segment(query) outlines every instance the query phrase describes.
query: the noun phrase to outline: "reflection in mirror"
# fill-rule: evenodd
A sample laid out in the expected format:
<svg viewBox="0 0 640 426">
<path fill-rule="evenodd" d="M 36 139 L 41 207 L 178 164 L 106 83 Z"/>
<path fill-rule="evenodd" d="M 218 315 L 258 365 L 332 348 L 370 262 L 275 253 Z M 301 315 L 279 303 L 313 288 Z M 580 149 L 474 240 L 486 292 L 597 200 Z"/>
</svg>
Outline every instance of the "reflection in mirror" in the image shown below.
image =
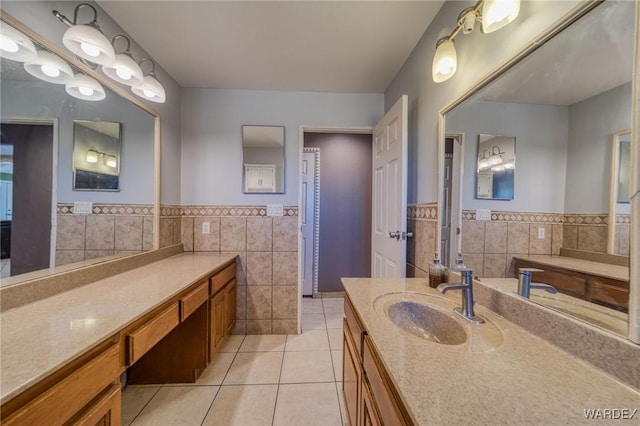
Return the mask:
<svg viewBox="0 0 640 426">
<path fill-rule="evenodd" d="M 628 132 L 618 138 L 618 157 L 617 190 L 617 202 L 628 204 L 630 201 L 630 170 L 631 166 L 630 159 L 630 138 L 631 134 Z"/>
<path fill-rule="evenodd" d="M 73 150 L 74 190 L 88 190 L 119 191 L 119 183 L 121 140 L 121 127 L 120 123 L 101 121 L 74 120 L 74 146 Z"/>
<path fill-rule="evenodd" d="M 25 71 L 24 57 L 16 57 L 1 51 L 0 76 L 1 152 L 0 213 L 2 221 L 2 287 L 95 263 L 105 259 L 137 253 L 154 248 L 154 219 L 155 185 L 154 176 L 155 114 L 104 87 L 104 100 L 80 98 L 62 84 L 56 84 Z M 15 25 L 25 34 L 33 35 L 33 47 L 43 56 L 44 44 L 52 45 L 16 21 Z M 110 192 L 76 191 L 92 186 L 109 186 Z M 109 176 L 110 183 L 95 184 L 95 175 Z M 14 19 L 3 15 L 3 31 L 10 26 L 4 21 Z M 71 64 L 72 74 L 80 74 L 75 64 Z M 81 176 L 81 170 L 92 174 L 91 179 Z M 60 51 L 51 53 L 61 61 L 63 56 Z"/>
<path fill-rule="evenodd" d="M 453 169 L 453 173 L 461 176 L 462 207 L 456 214 L 462 218 L 460 237 L 454 231 L 448 245 L 461 247 L 465 265 L 490 286 L 498 278 L 507 283 L 511 294 L 517 289 L 516 262 L 547 262 L 534 267 L 549 271 L 536 277 L 536 281 L 556 285 L 561 296 L 577 303 L 539 298 L 541 290 L 532 290 L 531 300 L 551 306 L 585 320 L 594 317 L 584 313 L 597 310 L 600 319 L 603 310 L 624 323 L 611 328 L 614 332 L 626 334 L 628 316 L 622 312 L 628 304 L 630 284 L 629 275 L 629 256 L 638 256 L 628 244 L 629 204 L 616 203 L 627 211 L 617 210 L 615 221 L 608 221 L 610 199 L 611 137 L 614 133 L 631 127 L 632 107 L 632 69 L 634 58 L 635 7 L 639 3 L 619 1 L 594 4 L 589 12 L 477 91 L 445 113 L 443 135 L 462 134 L 461 157 L 465 160 L 460 170 Z M 518 137 L 518 179 L 513 183 L 517 197 L 507 201 L 476 198 L 476 183 L 473 178 L 484 149 L 476 152 L 475 139 L 487 132 Z M 619 232 L 619 249 L 615 255 L 608 253 L 607 239 L 616 221 Z M 585 305 L 601 304 L 597 308 L 587 309 Z M 593 324 L 603 326 L 603 321 L 592 320 Z M 487 217 L 475 216 L 482 211 Z"/>
<path fill-rule="evenodd" d="M 243 167 L 243 185 L 245 193 L 284 193 L 284 126 L 264 126 L 244 125 L 242 129 Z"/>
<path fill-rule="evenodd" d="M 480 134 L 478 142 L 477 187 L 476 198 L 480 199 L 511 200 L 514 198 L 515 149 L 515 137 Z"/>
</svg>

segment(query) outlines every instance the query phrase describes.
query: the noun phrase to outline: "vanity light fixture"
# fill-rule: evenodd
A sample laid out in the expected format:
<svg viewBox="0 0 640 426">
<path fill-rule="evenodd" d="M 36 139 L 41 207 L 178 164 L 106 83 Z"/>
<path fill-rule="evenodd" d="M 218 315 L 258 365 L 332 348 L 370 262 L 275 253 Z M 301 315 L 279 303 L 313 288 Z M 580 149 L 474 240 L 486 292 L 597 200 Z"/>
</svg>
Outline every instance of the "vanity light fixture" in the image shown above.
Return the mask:
<svg viewBox="0 0 640 426">
<path fill-rule="evenodd" d="M 70 26 L 63 35 L 63 44 L 72 52 L 78 56 L 92 63 L 102 65 L 112 65 L 115 61 L 115 52 L 113 46 L 101 30 L 97 22 L 97 10 L 91 5 L 86 3 L 82 3 L 75 7 L 73 21 L 71 21 L 59 12 L 54 9 L 53 14 L 64 23 Z M 78 24 L 78 12 L 84 6 L 89 7 L 93 12 L 93 20 L 86 24 Z"/>
<path fill-rule="evenodd" d="M 103 164 L 109 167 L 113 168 L 117 168 L 117 157 L 112 154 L 102 152 L 92 147 L 87 151 L 85 159 L 89 163 L 97 163 L 100 157 L 104 158 L 103 159 Z"/>
<path fill-rule="evenodd" d="M 152 66 L 150 73 L 144 76 L 142 85 L 132 87 L 132 92 L 138 96 L 153 102 L 164 103 L 166 98 L 164 88 L 161 83 L 157 79 L 155 73 L 155 62 L 149 58 L 142 58 L 140 61 L 140 65 L 146 61 L 151 62 Z"/>
<path fill-rule="evenodd" d="M 438 36 L 432 67 L 432 77 L 435 83 L 439 83 L 447 80 L 455 74 L 457 67 L 457 55 L 454 43 L 454 39 L 461 30 L 465 35 L 473 32 L 476 22 L 482 22 L 482 33 L 489 33 L 498 30 L 513 21 L 518 16 L 520 7 L 520 0 L 480 0 L 472 7 L 468 7 L 462 10 L 459 15 L 456 28 L 451 32 L 447 29 L 443 29 Z"/>
<path fill-rule="evenodd" d="M 84 74 L 79 73 L 74 76 L 74 79 L 65 85 L 65 89 L 68 94 L 78 99 L 90 101 L 97 101 L 105 99 L 106 95 L 103 87 L 95 79 Z"/>
<path fill-rule="evenodd" d="M 28 36 L 3 22 L 0 25 L 0 56 L 14 61 L 27 62 L 36 58 L 37 52 L 35 46 Z"/>
<path fill-rule="evenodd" d="M 69 64 L 58 56 L 48 51 L 41 50 L 38 51 L 35 59 L 24 63 L 24 68 L 28 73 L 37 78 L 44 81 L 57 84 L 65 84 L 72 81 L 75 78 L 73 72 Z"/>
<path fill-rule="evenodd" d="M 134 59 L 130 51 L 130 41 L 125 35 L 116 35 L 111 42 L 115 46 L 116 40 L 123 39 L 127 41 L 126 49 L 121 53 L 115 55 L 115 62 L 110 65 L 103 65 L 102 70 L 109 78 L 129 86 L 142 86 L 144 77 L 142 70 L 138 64 Z"/>
</svg>

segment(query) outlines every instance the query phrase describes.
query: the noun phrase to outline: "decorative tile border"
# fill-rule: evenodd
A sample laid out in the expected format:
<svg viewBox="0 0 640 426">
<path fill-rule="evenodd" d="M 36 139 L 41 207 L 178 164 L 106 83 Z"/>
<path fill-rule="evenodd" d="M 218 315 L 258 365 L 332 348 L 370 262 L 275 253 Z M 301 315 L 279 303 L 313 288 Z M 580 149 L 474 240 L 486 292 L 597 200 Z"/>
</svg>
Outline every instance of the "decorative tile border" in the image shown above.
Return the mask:
<svg viewBox="0 0 640 426">
<path fill-rule="evenodd" d="M 266 206 L 210 206 L 180 206 L 181 216 L 204 216 L 227 217 L 263 217 L 267 216 L 267 210 Z M 293 217 L 298 216 L 298 206 L 288 206 L 284 208 L 283 216 L 288 217 Z"/>
<path fill-rule="evenodd" d="M 567 214 L 563 216 L 565 217 L 564 224 L 587 225 L 606 225 L 608 222 L 608 214 Z"/>
<path fill-rule="evenodd" d="M 99 215 L 133 215 L 152 216 L 154 213 L 154 209 L 153 205 L 123 204 L 99 204 L 93 203 L 92 214 Z M 67 203 L 58 203 L 56 208 L 57 214 L 64 215 L 73 215 L 73 204 Z"/>
<path fill-rule="evenodd" d="M 438 212 L 437 203 L 427 203 L 423 204 L 412 204 L 408 206 L 407 211 L 407 215 L 408 219 L 416 219 L 437 220 Z"/>
<path fill-rule="evenodd" d="M 629 215 L 616 215 L 616 223 L 619 224 L 630 224 L 631 220 L 631 216 Z"/>
<path fill-rule="evenodd" d="M 177 205 L 161 205 L 160 208 L 160 216 L 162 217 L 181 216 L 181 206 Z"/>
</svg>

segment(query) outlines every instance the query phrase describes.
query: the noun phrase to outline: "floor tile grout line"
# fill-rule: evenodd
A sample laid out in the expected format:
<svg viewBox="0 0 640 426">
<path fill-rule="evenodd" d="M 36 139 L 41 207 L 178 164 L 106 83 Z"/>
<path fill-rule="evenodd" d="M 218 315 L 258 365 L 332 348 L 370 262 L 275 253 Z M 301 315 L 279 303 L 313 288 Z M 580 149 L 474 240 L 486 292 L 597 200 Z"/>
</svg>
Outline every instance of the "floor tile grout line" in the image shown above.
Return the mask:
<svg viewBox="0 0 640 426">
<path fill-rule="evenodd" d="M 277 386 L 276 391 L 276 396 L 273 410 L 272 419 L 271 425 L 273 426 L 275 422 L 275 419 L 278 401 L 279 392 L 281 384 L 283 367 L 284 365 L 284 357 L 286 349 L 286 345 L 289 339 L 289 338 L 288 334 L 285 340 L 285 346 L 284 346 L 282 359 L 280 369 Z"/>
<path fill-rule="evenodd" d="M 130 425 L 132 425 L 142 412 L 149 404 L 157 394 L 162 388 L 161 384 L 156 391 L 152 396 L 144 405 L 138 412 L 134 417 L 129 424 Z"/>
<path fill-rule="evenodd" d="M 246 334 L 242 339 L 238 348 L 235 352 L 233 358 L 226 371 L 214 396 L 199 426 L 203 426 L 206 419 L 210 412 L 217 397 L 222 389 L 223 384 L 236 358 L 240 348 L 246 339 Z M 213 360 L 210 364 L 210 367 L 213 363 Z"/>
<path fill-rule="evenodd" d="M 342 411 L 340 403 L 340 396 L 338 393 L 337 379 L 335 372 L 335 366 L 332 354 L 331 353 L 331 340 L 329 336 L 329 330 L 326 323 L 326 314 L 324 305 L 323 301 L 323 312 L 325 319 L 325 324 L 327 337 L 329 345 L 329 354 L 331 362 L 332 367 L 332 371 L 334 378 L 334 387 L 336 390 L 336 394 L 338 406 L 338 411 L 340 418 L 340 423 L 344 425 L 344 420 L 342 416 Z"/>
</svg>

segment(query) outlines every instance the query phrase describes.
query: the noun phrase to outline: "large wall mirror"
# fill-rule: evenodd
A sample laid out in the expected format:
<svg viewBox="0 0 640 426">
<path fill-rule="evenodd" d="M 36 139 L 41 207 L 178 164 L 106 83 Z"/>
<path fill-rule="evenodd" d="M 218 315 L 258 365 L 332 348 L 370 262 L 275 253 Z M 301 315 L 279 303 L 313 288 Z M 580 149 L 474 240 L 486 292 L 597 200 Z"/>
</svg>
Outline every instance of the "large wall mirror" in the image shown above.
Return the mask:
<svg viewBox="0 0 640 426">
<path fill-rule="evenodd" d="M 154 155 L 158 141 L 155 133 L 157 114 L 143 104 L 119 95 L 124 91 L 102 78 L 102 92 L 92 100 L 70 95 L 63 84 L 56 84 L 36 77 L 25 71 L 25 64 L 5 53 L 1 55 L 1 130 L 2 135 L 0 184 L 2 231 L 2 286 L 14 285 L 50 274 L 73 269 L 116 257 L 139 253 L 157 247 L 156 189 Z M 16 29 L 33 42 L 38 52 L 37 57 L 52 55 L 68 63 L 73 74 L 91 74 L 90 69 L 3 11 L 2 27 Z"/>
<path fill-rule="evenodd" d="M 620 268 L 629 280 L 629 256 L 637 256 L 629 242 L 630 204 L 625 203 L 621 194 L 612 194 L 610 188 L 625 187 L 619 182 L 629 171 L 625 140 L 633 140 L 628 133 L 620 133 L 621 129 L 630 129 L 632 122 L 632 71 L 634 60 L 635 21 L 637 2 L 609 1 L 599 4 L 583 4 L 581 10 L 590 10 L 540 46 L 532 47 L 530 53 L 482 86 L 471 90 L 462 98 L 443 110 L 445 127 L 440 131 L 445 138 L 455 140 L 453 157 L 463 159 L 460 169 L 452 171 L 462 175 L 460 211 L 450 213 L 454 224 L 457 216 L 461 234 L 452 233 L 449 243 L 453 250 L 461 249 L 465 263 L 478 277 L 501 278 L 515 277 L 513 256 L 559 256 L 569 252 L 587 255 L 616 265 L 604 265 L 610 269 Z M 490 148 L 477 150 L 476 141 L 490 140 L 488 135 L 508 135 L 517 138 L 517 176 L 514 182 L 513 200 L 493 200 L 487 188 L 485 195 L 476 197 L 475 177 L 483 152 L 491 153 Z M 628 320 L 626 313 L 596 305 L 584 309 L 598 311 L 598 315 L 614 318 L 618 325 L 611 329 L 626 336 Z M 573 313 L 582 319 L 603 326 L 594 316 Z M 621 158 L 613 164 L 619 168 L 612 170 L 612 151 Z M 608 249 L 611 237 L 615 239 L 615 251 Z M 611 141 L 615 135 L 616 144 L 613 151 Z M 632 287 L 639 284 L 631 280 Z"/>
<path fill-rule="evenodd" d="M 284 193 L 284 140 L 285 128 L 280 126 L 243 125 L 242 130 L 243 170 L 243 193 Z"/>
</svg>

